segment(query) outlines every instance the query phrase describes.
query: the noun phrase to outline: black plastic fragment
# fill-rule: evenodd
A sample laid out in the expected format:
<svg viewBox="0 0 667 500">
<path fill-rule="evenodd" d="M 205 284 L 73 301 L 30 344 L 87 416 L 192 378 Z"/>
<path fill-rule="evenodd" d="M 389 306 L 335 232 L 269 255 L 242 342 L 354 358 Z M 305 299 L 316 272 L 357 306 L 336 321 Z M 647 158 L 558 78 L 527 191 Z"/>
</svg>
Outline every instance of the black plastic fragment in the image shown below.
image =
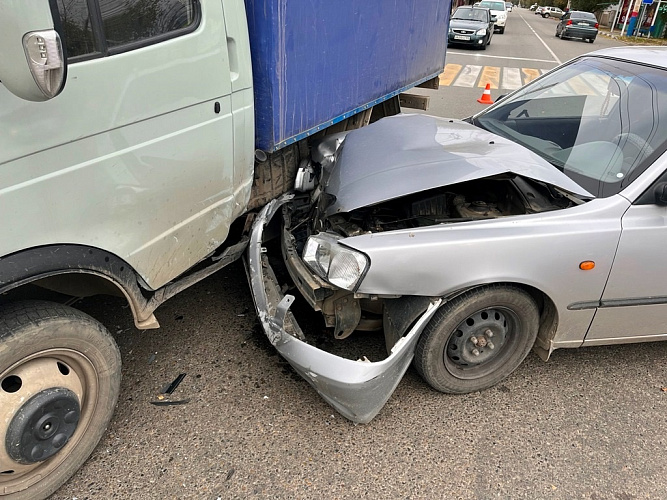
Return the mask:
<svg viewBox="0 0 667 500">
<path fill-rule="evenodd" d="M 176 379 L 162 389 L 161 393 L 164 394 L 172 394 L 180 384 L 186 376 L 186 373 L 180 373 L 176 378 Z"/>
</svg>

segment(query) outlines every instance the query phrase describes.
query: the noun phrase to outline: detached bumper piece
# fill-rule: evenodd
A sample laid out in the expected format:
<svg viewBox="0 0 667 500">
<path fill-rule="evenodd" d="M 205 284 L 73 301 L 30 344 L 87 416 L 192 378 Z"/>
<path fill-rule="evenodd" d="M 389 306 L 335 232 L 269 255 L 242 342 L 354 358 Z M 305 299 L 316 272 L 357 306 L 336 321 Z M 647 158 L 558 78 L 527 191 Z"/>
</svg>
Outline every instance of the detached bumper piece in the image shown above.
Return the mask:
<svg viewBox="0 0 667 500">
<path fill-rule="evenodd" d="M 265 250 L 262 246 L 262 235 L 266 226 L 281 206 L 290 201 L 293 196 L 288 194 L 269 203 L 261 212 L 254 222 L 246 263 L 251 289 L 259 319 L 270 342 L 295 370 L 313 386 L 321 396 L 343 416 L 356 423 L 367 423 L 380 411 L 395 389 L 413 359 L 416 343 L 423 329 L 441 304 L 441 300 L 434 300 L 408 333 L 398 341 L 387 358 L 379 362 L 355 361 L 339 357 L 308 344 L 289 309 L 295 298 L 291 295 L 283 295 L 268 261 Z"/>
</svg>

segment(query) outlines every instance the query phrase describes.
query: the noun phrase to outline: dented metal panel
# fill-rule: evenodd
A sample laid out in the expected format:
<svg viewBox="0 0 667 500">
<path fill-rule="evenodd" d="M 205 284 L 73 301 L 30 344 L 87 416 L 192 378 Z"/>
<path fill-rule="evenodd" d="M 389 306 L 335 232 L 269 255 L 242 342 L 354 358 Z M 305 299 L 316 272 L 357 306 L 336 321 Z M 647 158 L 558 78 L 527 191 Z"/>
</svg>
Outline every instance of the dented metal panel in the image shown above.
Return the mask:
<svg viewBox="0 0 667 500">
<path fill-rule="evenodd" d="M 336 196 L 336 201 L 327 208 L 327 215 L 349 211 L 427 189 L 508 173 L 517 174 L 560 187 L 569 192 L 589 198 L 594 196 L 538 155 L 515 143 L 463 121 L 423 115 L 399 115 L 383 119 L 369 126 L 349 133 L 338 153 L 337 161 L 326 182 L 326 193 Z"/>
<path fill-rule="evenodd" d="M 324 399 L 346 418 L 359 423 L 367 423 L 380 411 L 395 389 L 413 359 L 416 344 L 423 329 L 442 303 L 442 299 L 433 299 L 407 334 L 394 345 L 389 357 L 379 362 L 355 361 L 342 358 L 319 349 L 289 334 L 286 330 L 286 320 L 295 321 L 288 310 L 294 299 L 291 295 L 282 296 L 267 262 L 263 262 L 262 234 L 265 227 L 280 207 L 291 199 L 293 195 L 287 195 L 268 204 L 259 215 L 254 224 L 246 263 L 253 297 L 261 324 L 269 340 L 294 369 L 311 384 Z"/>
</svg>

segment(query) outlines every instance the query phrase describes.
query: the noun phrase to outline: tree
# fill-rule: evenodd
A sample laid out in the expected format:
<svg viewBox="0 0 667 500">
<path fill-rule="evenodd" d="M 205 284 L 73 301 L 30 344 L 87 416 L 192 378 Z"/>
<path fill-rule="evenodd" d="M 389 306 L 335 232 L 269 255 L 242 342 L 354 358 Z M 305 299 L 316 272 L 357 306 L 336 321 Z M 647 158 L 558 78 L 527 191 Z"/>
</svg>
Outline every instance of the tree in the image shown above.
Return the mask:
<svg viewBox="0 0 667 500">
<path fill-rule="evenodd" d="M 576 10 L 590 12 L 594 12 L 602 10 L 612 3 L 606 2 L 602 3 L 598 0 L 571 0 L 571 10 Z"/>
</svg>

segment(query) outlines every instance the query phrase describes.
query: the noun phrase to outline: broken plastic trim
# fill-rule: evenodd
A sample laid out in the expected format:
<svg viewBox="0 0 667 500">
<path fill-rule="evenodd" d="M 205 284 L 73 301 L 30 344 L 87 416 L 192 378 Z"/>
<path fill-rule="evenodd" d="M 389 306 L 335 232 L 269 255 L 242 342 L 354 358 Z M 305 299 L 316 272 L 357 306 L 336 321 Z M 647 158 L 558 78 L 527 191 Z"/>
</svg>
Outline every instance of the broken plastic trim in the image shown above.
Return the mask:
<svg viewBox="0 0 667 500">
<path fill-rule="evenodd" d="M 288 194 L 267 204 L 254 222 L 246 265 L 252 293 L 259 319 L 268 338 L 281 355 L 289 362 L 292 367 L 316 389 L 319 394 L 343 416 L 356 423 L 367 423 L 380 411 L 395 389 L 413 359 L 417 341 L 421 333 L 442 303 L 443 299 L 434 299 L 409 332 L 398 341 L 387 358 L 378 362 L 356 361 L 343 358 L 319 349 L 300 340 L 285 331 L 284 320 L 294 299 L 291 295 L 283 296 L 270 268 L 268 261 L 262 254 L 266 252 L 262 245 L 262 237 L 264 229 L 279 208 L 292 199 L 294 195 Z M 281 297 L 278 304 L 270 303 L 269 297 Z"/>
</svg>

